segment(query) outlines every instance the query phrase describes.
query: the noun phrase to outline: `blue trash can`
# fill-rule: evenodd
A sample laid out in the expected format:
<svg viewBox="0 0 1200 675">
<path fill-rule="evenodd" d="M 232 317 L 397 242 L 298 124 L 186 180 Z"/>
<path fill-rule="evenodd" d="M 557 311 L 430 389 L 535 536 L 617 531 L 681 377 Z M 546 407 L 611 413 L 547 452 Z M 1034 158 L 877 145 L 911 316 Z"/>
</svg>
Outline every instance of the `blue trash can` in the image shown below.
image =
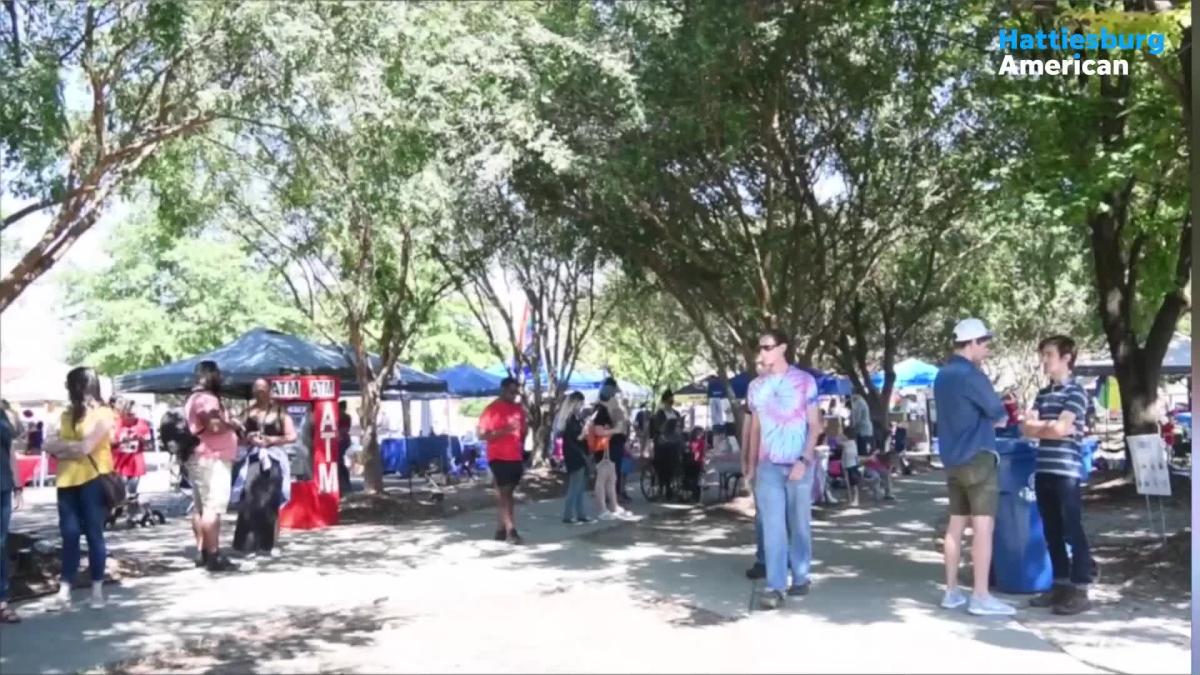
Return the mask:
<svg viewBox="0 0 1200 675">
<path fill-rule="evenodd" d="M 995 521 L 994 544 L 991 572 L 994 588 L 1005 593 L 1029 594 L 1047 591 L 1051 588 L 1053 574 L 1035 494 L 1034 481 L 1037 447 L 1023 441 L 1010 439 L 997 439 L 997 449 L 1000 457 L 998 467 L 999 499 Z"/>
<path fill-rule="evenodd" d="M 1084 438 L 1081 444 L 1081 455 L 1082 463 L 1080 481 L 1087 481 L 1093 469 L 1095 453 L 1099 445 L 1099 438 Z"/>
</svg>

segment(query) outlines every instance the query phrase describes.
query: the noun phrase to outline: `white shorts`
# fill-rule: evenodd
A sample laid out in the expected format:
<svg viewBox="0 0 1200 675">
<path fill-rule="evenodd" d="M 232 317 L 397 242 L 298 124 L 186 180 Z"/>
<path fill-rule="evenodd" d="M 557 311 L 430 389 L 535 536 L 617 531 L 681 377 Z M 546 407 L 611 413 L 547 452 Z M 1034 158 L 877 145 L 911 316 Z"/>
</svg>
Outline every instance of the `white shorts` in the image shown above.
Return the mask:
<svg viewBox="0 0 1200 675">
<path fill-rule="evenodd" d="M 231 497 L 232 483 L 232 463 L 217 458 L 194 456 L 187 464 L 188 478 L 193 488 L 193 497 L 196 512 L 205 515 L 215 514 L 218 518 L 227 511 Z"/>
</svg>

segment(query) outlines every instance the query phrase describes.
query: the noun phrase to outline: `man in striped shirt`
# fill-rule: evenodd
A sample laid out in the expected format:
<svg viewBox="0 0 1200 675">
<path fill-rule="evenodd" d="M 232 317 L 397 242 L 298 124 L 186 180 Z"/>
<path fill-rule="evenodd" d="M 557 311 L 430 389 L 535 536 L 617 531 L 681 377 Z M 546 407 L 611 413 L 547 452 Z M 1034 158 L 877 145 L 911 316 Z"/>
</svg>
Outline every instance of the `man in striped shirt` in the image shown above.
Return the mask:
<svg viewBox="0 0 1200 675">
<path fill-rule="evenodd" d="M 1057 615 L 1075 615 L 1091 607 L 1087 591 L 1093 565 L 1082 521 L 1081 489 L 1082 459 L 1081 443 L 1084 433 L 1088 400 L 1086 392 L 1071 376 L 1077 352 L 1072 338 L 1060 335 L 1047 338 L 1039 344 L 1039 353 L 1043 370 L 1051 383 L 1039 391 L 1034 406 L 1038 420 L 1025 422 L 1021 427 L 1025 436 L 1038 439 L 1035 486 L 1038 504 L 1053 570 L 1054 585 L 1050 592 L 1035 597 L 1030 603 L 1035 607 L 1049 607 Z"/>
</svg>

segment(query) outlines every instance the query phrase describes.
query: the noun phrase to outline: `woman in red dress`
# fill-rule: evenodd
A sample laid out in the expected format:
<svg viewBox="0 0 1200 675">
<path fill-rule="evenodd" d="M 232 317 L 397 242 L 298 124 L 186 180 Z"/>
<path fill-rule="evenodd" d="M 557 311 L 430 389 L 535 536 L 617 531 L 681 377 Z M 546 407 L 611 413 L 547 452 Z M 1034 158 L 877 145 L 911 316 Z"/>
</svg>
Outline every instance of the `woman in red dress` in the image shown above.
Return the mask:
<svg viewBox="0 0 1200 675">
<path fill-rule="evenodd" d="M 130 499 L 136 497 L 139 478 L 146 474 L 146 465 L 144 453 L 149 450 L 151 439 L 151 432 L 147 422 L 137 417 L 134 411 L 134 402 L 130 400 L 119 400 L 118 405 L 119 418 L 114 430 L 113 456 L 115 472 L 126 479 L 127 492 Z"/>
</svg>

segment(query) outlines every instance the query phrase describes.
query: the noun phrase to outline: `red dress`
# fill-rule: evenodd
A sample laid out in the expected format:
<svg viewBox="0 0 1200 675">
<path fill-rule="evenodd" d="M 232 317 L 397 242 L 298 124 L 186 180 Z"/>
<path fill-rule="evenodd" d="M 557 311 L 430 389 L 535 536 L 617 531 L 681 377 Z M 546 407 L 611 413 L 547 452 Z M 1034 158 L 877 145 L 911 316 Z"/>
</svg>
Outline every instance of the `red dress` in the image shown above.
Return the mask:
<svg viewBox="0 0 1200 675">
<path fill-rule="evenodd" d="M 114 435 L 113 453 L 114 469 L 118 474 L 126 478 L 135 478 L 143 476 L 146 472 L 144 453 L 148 450 L 151 436 L 147 422 L 141 419 L 128 420 L 123 417 L 118 420 Z"/>
</svg>

